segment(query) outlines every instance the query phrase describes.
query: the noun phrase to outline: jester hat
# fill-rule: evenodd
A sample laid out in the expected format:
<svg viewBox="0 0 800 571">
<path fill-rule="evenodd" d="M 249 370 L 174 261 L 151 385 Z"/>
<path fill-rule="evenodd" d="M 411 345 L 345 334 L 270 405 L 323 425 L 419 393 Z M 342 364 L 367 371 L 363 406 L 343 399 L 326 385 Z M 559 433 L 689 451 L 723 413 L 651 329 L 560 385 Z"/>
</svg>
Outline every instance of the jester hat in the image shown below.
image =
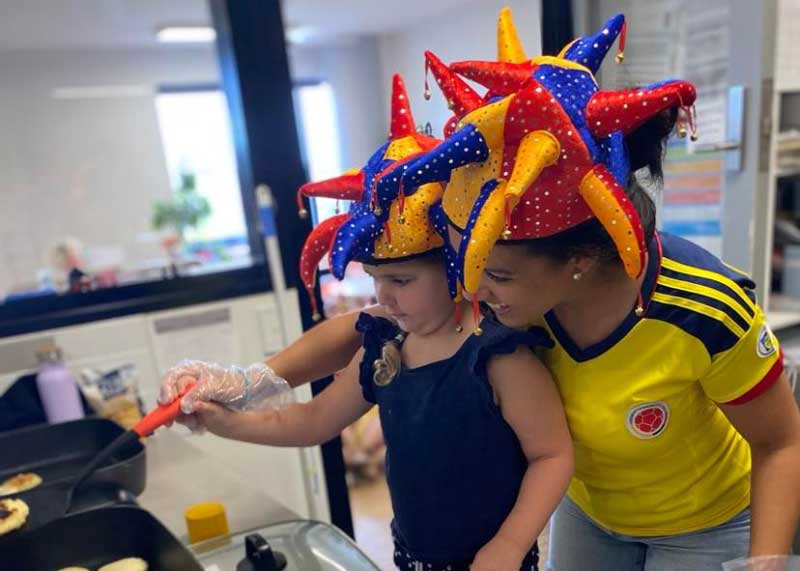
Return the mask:
<svg viewBox="0 0 800 571">
<path fill-rule="evenodd" d="M 440 204 L 443 187 L 440 183 L 423 184 L 411 194 L 399 193 L 396 187 L 376 185 L 381 176 L 393 167 L 406 162 L 432 149 L 442 141 L 416 131 L 403 79 L 399 74 L 394 74 L 391 101 L 391 122 L 388 140 L 378 148 L 361 169 L 352 170 L 338 177 L 305 184 L 298 190 L 297 201 L 301 217 L 307 215 L 302 197 L 323 197 L 352 201 L 348 211 L 326 219 L 314 228 L 306 240 L 301 253 L 300 266 L 301 279 L 309 294 L 315 319 L 319 319 L 314 292 L 317 267 L 327 252 L 333 276 L 342 280 L 349 261 L 358 261 L 373 264 L 403 261 L 441 247 L 444 240 L 429 216 L 431 206 Z M 445 231 L 440 219 L 440 231 Z"/>
<path fill-rule="evenodd" d="M 526 58 L 507 9 L 501 12 L 498 28 L 498 62 L 468 61 L 445 66 L 429 51 L 425 59 L 458 119 L 454 131 L 440 145 L 401 167 L 401 190 L 436 181 L 448 181 L 442 201 L 447 220 L 463 233 L 457 260 L 457 279 L 468 293 L 476 292 L 488 255 L 497 240 L 521 240 L 553 236 L 596 216 L 613 239 L 629 276 L 638 277 L 643 270 L 646 249 L 643 226 L 625 191 L 631 169 L 624 137 L 667 108 L 680 108 L 679 121 L 689 121 L 693 131 L 694 86 L 684 81 L 668 80 L 640 88 L 617 91 L 600 91 L 594 76 L 615 39 L 621 35 L 618 58 L 621 62 L 625 25 L 622 14 L 612 17 L 597 34 L 575 39 L 556 56 Z M 480 97 L 456 72 L 488 88 L 486 94 Z"/>
</svg>

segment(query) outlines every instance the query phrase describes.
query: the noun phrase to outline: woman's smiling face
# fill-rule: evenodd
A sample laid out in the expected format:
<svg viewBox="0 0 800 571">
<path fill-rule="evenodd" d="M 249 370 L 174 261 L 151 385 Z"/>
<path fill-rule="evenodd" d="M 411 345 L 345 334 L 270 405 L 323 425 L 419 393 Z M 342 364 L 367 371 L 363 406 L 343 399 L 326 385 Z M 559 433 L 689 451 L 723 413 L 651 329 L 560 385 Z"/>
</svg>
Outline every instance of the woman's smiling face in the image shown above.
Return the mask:
<svg viewBox="0 0 800 571">
<path fill-rule="evenodd" d="M 528 253 L 524 245 L 505 245 L 498 243 L 491 251 L 476 294 L 479 300 L 488 304 L 502 323 L 507 326 L 520 328 L 530 325 L 565 299 L 565 293 L 571 290 L 573 281 L 569 264 L 557 263 L 544 256 L 535 256 Z M 450 226 L 449 235 L 451 245 L 457 250 L 461 239 L 461 234 Z"/>
</svg>

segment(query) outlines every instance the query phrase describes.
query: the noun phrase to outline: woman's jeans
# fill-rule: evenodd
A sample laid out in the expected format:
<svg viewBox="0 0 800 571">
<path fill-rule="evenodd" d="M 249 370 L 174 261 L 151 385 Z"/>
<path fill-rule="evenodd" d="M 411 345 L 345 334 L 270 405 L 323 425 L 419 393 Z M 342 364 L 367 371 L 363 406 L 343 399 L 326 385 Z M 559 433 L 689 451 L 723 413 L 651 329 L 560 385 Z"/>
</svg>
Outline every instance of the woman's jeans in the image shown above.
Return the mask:
<svg viewBox="0 0 800 571">
<path fill-rule="evenodd" d="M 750 512 L 749 508 L 719 526 L 685 534 L 651 537 L 634 537 L 617 534 L 598 526 L 571 500 L 565 497 L 552 517 L 546 569 L 552 571 L 721 571 L 722 563 L 748 554 L 750 529 Z"/>
</svg>

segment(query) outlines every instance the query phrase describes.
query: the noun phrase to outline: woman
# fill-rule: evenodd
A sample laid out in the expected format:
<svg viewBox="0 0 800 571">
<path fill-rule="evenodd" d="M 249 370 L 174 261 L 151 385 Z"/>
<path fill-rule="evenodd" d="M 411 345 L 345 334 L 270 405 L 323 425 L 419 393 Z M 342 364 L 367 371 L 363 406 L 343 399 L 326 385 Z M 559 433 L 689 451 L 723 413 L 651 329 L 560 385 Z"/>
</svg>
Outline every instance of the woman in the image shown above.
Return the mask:
<svg viewBox="0 0 800 571">
<path fill-rule="evenodd" d="M 694 88 L 689 83 L 672 80 L 621 92 L 599 92 L 593 76 L 625 21 L 621 15 L 612 18 L 596 35 L 574 41 L 556 58 L 544 57 L 525 62 L 463 62 L 439 71 L 438 82 L 450 97 L 459 97 L 465 87 L 447 92 L 456 82 L 452 69 L 488 87 L 490 96 L 460 119 L 457 130 L 439 146 L 382 179 L 387 184 L 399 177 L 405 190 L 434 181 L 448 181 L 443 202 L 458 260 L 456 274 L 468 297 L 488 303 L 502 324 L 517 327 L 544 325 L 557 344 L 540 355 L 558 383 L 577 451 L 575 477 L 553 521 L 550 564 L 559 571 L 591 569 L 711 570 L 738 556 L 788 553 L 797 521 L 800 495 L 795 482 L 800 474 L 800 415 L 782 369 L 780 351 L 753 294 L 754 282 L 696 245 L 665 233 L 656 233 L 654 204 L 636 182 L 635 172 L 646 167 L 652 180 L 660 181 L 664 141 L 678 119 L 693 129 Z"/>
</svg>

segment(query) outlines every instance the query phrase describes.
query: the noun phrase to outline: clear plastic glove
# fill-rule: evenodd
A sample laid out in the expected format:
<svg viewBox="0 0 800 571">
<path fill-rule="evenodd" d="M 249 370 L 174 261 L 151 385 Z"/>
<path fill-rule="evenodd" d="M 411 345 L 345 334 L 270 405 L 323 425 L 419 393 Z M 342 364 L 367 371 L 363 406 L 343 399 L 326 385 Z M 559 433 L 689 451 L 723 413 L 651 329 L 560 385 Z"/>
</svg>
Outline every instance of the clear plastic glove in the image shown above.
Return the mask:
<svg viewBox="0 0 800 571">
<path fill-rule="evenodd" d="M 796 556 L 771 555 L 748 558 L 741 558 L 722 563 L 722 567 L 724 571 L 800 571 L 800 557 Z"/>
<path fill-rule="evenodd" d="M 162 380 L 161 392 L 158 400 L 160 404 L 167 404 L 175 400 L 189 384 L 196 383 L 195 387 L 183 396 L 181 402 L 181 410 L 186 416 L 195 412 L 195 403 L 199 401 L 218 403 L 233 411 L 249 411 L 283 407 L 293 402 L 293 392 L 286 380 L 280 377 L 265 363 L 256 363 L 245 368 L 234 366 L 225 367 L 218 364 L 192 360 L 185 360 L 168 370 Z"/>
</svg>

